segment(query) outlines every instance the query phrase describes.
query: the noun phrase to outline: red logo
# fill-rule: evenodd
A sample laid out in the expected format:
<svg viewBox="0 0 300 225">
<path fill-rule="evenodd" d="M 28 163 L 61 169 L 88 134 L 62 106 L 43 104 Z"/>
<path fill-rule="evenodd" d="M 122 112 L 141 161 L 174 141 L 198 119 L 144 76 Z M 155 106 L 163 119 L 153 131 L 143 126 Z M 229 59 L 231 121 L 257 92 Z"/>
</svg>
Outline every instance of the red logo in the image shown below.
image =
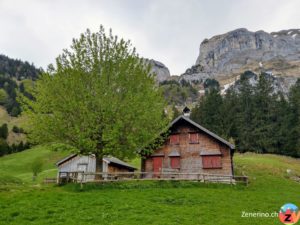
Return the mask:
<svg viewBox="0 0 300 225">
<path fill-rule="evenodd" d="M 298 222 L 300 218 L 300 212 L 297 206 L 291 203 L 288 203 L 281 207 L 279 214 L 279 218 L 280 220 L 283 224 L 287 224 L 291 225 L 294 224 Z"/>
</svg>

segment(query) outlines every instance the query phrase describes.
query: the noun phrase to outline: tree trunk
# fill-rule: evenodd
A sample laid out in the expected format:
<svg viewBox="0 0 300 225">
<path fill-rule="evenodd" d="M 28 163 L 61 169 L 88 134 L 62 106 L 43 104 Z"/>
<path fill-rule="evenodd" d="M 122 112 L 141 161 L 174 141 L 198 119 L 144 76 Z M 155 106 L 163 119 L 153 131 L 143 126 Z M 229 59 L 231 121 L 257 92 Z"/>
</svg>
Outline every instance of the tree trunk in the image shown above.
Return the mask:
<svg viewBox="0 0 300 225">
<path fill-rule="evenodd" d="M 94 156 L 96 157 L 96 173 L 100 173 L 103 172 L 103 158 L 102 154 L 101 156 L 99 155 Z M 95 178 L 96 180 L 100 180 L 104 178 L 103 177 L 102 175 L 96 175 Z"/>
</svg>

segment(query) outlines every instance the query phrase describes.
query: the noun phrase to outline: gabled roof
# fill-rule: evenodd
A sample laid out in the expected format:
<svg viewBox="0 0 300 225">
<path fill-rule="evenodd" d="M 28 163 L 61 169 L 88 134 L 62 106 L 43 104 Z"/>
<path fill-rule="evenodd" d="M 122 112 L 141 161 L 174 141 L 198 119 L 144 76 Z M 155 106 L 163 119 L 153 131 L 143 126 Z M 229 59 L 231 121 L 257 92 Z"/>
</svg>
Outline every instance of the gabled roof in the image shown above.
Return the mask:
<svg viewBox="0 0 300 225">
<path fill-rule="evenodd" d="M 136 168 L 125 162 L 120 160 L 121 159 L 115 158 L 117 157 L 107 156 L 109 157 L 104 157 L 103 160 L 106 161 L 108 162 L 106 163 L 111 163 L 120 165 L 126 167 L 133 169 L 137 169 Z"/>
<path fill-rule="evenodd" d="M 170 128 L 176 124 L 178 122 L 182 120 L 183 120 L 189 123 L 202 131 L 212 137 L 216 139 L 222 143 L 226 145 L 231 149 L 235 149 L 235 146 L 227 141 L 220 137 L 214 133 L 203 127 L 192 120 L 185 116 L 181 115 L 171 122 L 168 128 Z"/>
<path fill-rule="evenodd" d="M 137 169 L 136 168 L 125 162 L 115 157 L 109 156 L 105 157 L 103 157 L 103 161 L 106 161 L 107 163 L 111 163 L 133 169 Z M 56 166 L 58 166 L 65 162 L 66 162 L 77 156 L 77 154 L 72 154 L 68 156 L 55 163 Z M 94 156 L 93 154 L 92 156 Z"/>
<path fill-rule="evenodd" d="M 56 166 L 58 166 L 67 161 L 77 156 L 77 154 L 72 154 L 62 159 L 55 163 Z"/>
</svg>

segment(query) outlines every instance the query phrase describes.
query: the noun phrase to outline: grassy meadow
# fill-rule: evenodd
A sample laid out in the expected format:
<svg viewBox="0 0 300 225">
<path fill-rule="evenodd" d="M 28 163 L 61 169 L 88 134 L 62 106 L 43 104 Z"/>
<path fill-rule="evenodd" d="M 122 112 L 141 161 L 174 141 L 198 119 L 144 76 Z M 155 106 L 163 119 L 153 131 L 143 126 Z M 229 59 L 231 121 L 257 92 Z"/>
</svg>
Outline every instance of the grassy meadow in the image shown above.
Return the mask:
<svg viewBox="0 0 300 225">
<path fill-rule="evenodd" d="M 160 181 L 146 181 L 124 182 L 105 184 L 93 184 L 85 185 L 82 191 L 77 184 L 70 184 L 63 186 L 41 184 L 44 177 L 54 177 L 56 173 L 54 163 L 69 153 L 54 152 L 45 146 L 39 146 L 33 149 L 0 158 L 0 224 L 77 224 L 127 224 L 168 224 L 172 225 L 179 224 L 222 224 L 231 225 L 244 224 L 255 225 L 280 224 L 278 217 L 260 218 L 241 218 L 242 212 L 260 212 L 267 213 L 278 212 L 281 206 L 290 201 L 300 207 L 300 183 L 293 180 L 292 178 L 300 175 L 300 161 L 292 158 L 272 155 L 242 154 L 235 154 L 234 159 L 236 173 L 250 176 L 250 186 L 215 184 L 205 184 L 196 182 Z M 37 181 L 32 182 L 31 161 L 37 158 L 44 159 L 44 168 Z M 138 160 L 134 160 L 133 165 L 138 166 Z M 287 173 L 288 168 L 291 172 Z"/>
</svg>

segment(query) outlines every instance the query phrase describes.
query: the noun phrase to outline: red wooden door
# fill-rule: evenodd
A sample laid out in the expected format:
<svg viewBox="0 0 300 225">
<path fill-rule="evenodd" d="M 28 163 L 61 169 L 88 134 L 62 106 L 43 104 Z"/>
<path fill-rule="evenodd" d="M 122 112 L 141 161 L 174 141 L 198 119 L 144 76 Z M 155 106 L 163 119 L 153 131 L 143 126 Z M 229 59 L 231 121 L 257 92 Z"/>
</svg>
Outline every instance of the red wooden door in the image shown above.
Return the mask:
<svg viewBox="0 0 300 225">
<path fill-rule="evenodd" d="M 153 169 L 154 175 L 153 173 L 154 177 L 160 176 L 159 175 L 159 174 L 161 171 L 163 159 L 163 157 L 153 157 Z"/>
</svg>

